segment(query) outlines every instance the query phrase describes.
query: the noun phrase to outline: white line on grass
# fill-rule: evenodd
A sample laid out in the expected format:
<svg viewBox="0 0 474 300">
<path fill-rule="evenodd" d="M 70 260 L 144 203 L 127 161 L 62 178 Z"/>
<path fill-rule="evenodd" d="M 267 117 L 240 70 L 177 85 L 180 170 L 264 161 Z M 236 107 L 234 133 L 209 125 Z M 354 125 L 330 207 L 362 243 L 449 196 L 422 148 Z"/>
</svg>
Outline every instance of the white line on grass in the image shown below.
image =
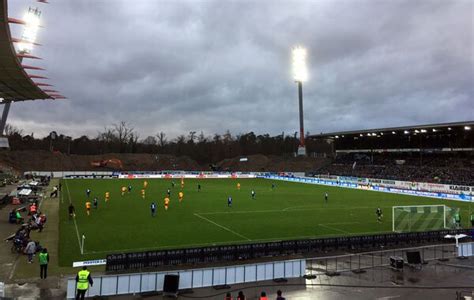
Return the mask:
<svg viewBox="0 0 474 300">
<path fill-rule="evenodd" d="M 363 209 L 374 209 L 374 207 L 358 207 L 338 206 L 333 206 L 329 207 L 325 206 L 316 207 L 312 206 L 291 206 L 293 207 L 288 207 L 282 210 L 283 211 L 293 211 L 312 210 L 322 210 L 333 209 L 344 210 Z M 385 206 L 383 207 L 379 207 L 382 208 L 392 208 L 392 206 Z"/>
<path fill-rule="evenodd" d="M 272 213 L 293 212 L 303 211 L 324 210 L 335 210 L 333 209 L 342 210 L 367 209 L 372 209 L 375 207 L 349 207 L 345 206 L 333 207 L 335 206 L 329 207 L 325 207 L 303 206 L 294 206 L 292 207 L 288 207 L 284 209 L 280 210 L 266 210 L 244 211 L 228 211 L 206 212 L 197 212 L 197 214 L 202 215 L 228 214 L 241 214 L 264 213 Z M 383 208 L 392 208 L 392 206 L 387 207 L 380 207 Z M 302 208 L 307 207 L 309 208 Z"/>
<path fill-rule="evenodd" d="M 337 231 L 341 232 L 345 234 L 349 234 L 350 232 L 343 230 L 330 226 L 323 224 L 318 224 L 319 226 L 335 231 Z"/>
<path fill-rule="evenodd" d="M 324 225 L 330 226 L 333 225 L 349 225 L 362 224 L 359 222 L 337 222 L 335 223 L 325 223 L 321 225 Z M 365 223 L 363 224 L 367 224 L 369 223 Z M 373 222 L 368 222 L 371 223 Z M 318 224 L 320 225 L 322 224 Z"/>
<path fill-rule="evenodd" d="M 73 216 L 73 219 L 77 236 L 78 243 L 79 247 L 79 249 L 81 249 L 81 245 L 79 232 L 75 216 Z M 67 180 L 65 180 L 65 184 L 68 194 L 69 201 L 70 205 L 72 203 L 70 193 L 68 186 Z M 84 252 L 80 254 L 83 255 Z"/>
<path fill-rule="evenodd" d="M 251 241 L 251 239 L 228 228 L 213 221 L 200 215 L 196 213 L 194 213 L 195 216 L 204 220 L 225 230 L 234 234 L 247 240 L 247 241 Z"/>
<path fill-rule="evenodd" d="M 63 205 L 64 201 L 63 193 L 61 190 L 61 192 L 58 191 L 59 194 L 60 192 L 61 202 Z"/>
</svg>

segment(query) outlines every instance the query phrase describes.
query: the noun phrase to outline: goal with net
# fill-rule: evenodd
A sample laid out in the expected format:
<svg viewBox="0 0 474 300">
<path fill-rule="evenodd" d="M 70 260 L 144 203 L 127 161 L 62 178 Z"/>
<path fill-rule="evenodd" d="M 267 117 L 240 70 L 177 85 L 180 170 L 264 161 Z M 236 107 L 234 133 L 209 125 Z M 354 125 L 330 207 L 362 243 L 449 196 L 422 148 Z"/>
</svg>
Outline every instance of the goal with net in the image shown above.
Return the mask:
<svg viewBox="0 0 474 300">
<path fill-rule="evenodd" d="M 395 232 L 402 232 L 425 231 L 453 228 L 455 227 L 454 214 L 459 213 L 459 209 L 454 209 L 444 205 L 416 205 L 412 206 L 396 206 L 392 207 L 392 230 Z"/>
</svg>

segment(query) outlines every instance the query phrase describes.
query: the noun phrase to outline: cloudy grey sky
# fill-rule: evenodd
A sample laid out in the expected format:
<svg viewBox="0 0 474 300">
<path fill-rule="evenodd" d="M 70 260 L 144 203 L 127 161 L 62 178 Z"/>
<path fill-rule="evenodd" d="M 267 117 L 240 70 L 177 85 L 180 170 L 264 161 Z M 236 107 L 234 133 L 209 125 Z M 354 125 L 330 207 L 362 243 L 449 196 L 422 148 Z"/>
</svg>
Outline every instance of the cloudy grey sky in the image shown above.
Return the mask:
<svg viewBox="0 0 474 300">
<path fill-rule="evenodd" d="M 284 1 L 244 0 L 240 1 L 128 0 L 50 0 L 50 5 L 36 4 L 34 0 L 9 0 L 10 17 L 21 17 L 29 5 L 39 6 L 43 11 L 42 21 L 45 27 L 39 34 L 38 41 L 44 45 L 33 51 L 45 60 L 27 63 L 47 68 L 50 81 L 69 100 L 26 102 L 12 105 L 9 122 L 40 137 L 54 130 L 74 136 L 85 134 L 94 136 L 106 126 L 123 120 L 133 124 L 142 138 L 163 131 L 172 137 L 192 130 L 208 134 L 221 133 L 228 129 L 235 134 L 251 131 L 273 134 L 298 131 L 297 85 L 291 79 L 290 49 L 295 45 L 304 45 L 308 48 L 309 80 L 304 86 L 305 126 L 310 133 L 467 120 L 474 120 L 474 2 L 470 0 L 370 0 Z M 20 35 L 18 25 L 11 25 L 16 36 Z"/>
</svg>

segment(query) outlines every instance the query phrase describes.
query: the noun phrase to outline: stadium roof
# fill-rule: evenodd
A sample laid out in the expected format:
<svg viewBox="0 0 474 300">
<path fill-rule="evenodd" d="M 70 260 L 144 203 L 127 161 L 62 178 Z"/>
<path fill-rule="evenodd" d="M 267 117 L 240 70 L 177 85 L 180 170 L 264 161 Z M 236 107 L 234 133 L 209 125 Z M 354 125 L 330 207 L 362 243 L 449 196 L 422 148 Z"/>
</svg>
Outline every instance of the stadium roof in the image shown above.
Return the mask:
<svg viewBox="0 0 474 300">
<path fill-rule="evenodd" d="M 394 127 L 371 129 L 367 129 L 351 131 L 344 131 L 327 133 L 323 133 L 314 135 L 310 135 L 309 138 L 334 138 L 357 135 L 378 135 L 381 133 L 391 133 L 416 134 L 425 132 L 429 130 L 431 133 L 436 132 L 445 132 L 453 130 L 474 130 L 474 121 L 464 121 L 462 122 L 442 123 L 434 124 L 420 125 L 410 126 Z"/>
<path fill-rule="evenodd" d="M 32 78 L 44 78 L 46 77 L 30 75 L 26 73 L 25 69 L 43 70 L 39 68 L 21 64 L 19 57 L 37 59 L 36 57 L 29 55 L 21 55 L 17 53 L 13 45 L 13 41 L 19 41 L 12 38 L 9 27 L 9 23 L 25 24 L 22 20 L 8 19 L 7 0 L 0 0 L 0 101 L 18 101 L 44 99 L 56 99 L 65 97 L 55 94 L 48 94 L 48 90 L 42 90 L 41 86 L 51 86 L 43 83 L 35 83 Z"/>
</svg>

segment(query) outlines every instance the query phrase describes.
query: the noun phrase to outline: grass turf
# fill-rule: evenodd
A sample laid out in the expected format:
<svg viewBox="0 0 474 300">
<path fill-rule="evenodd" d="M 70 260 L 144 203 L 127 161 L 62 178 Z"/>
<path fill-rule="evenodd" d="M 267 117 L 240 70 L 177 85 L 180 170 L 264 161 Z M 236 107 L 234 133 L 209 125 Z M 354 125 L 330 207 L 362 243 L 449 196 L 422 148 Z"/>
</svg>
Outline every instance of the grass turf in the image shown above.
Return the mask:
<svg viewBox="0 0 474 300">
<path fill-rule="evenodd" d="M 391 206 L 402 205 L 442 204 L 461 208 L 462 220 L 467 222 L 469 203 L 360 190 L 262 179 L 185 179 L 185 187 L 181 189 L 179 180 L 175 180 L 176 187 L 171 186 L 172 179 L 147 179 L 146 199 L 142 199 L 140 191 L 143 187 L 143 179 L 68 179 L 62 181 L 59 232 L 60 236 L 59 251 L 59 265 L 68 267 L 75 261 L 105 258 L 108 253 L 126 252 L 252 242 L 331 236 L 370 234 L 392 231 Z M 90 217 L 85 214 L 86 188 L 91 189 L 91 203 L 94 196 L 99 198 L 98 210 L 92 208 Z M 171 191 L 171 200 L 169 210 L 165 211 L 163 201 L 168 187 Z M 75 221 L 69 219 L 67 209 L 71 200 L 76 209 Z M 385 214 L 382 223 L 377 222 L 375 211 L 380 206 Z M 132 192 L 121 196 L 120 187 L 132 185 Z M 157 204 L 157 217 L 152 217 L 150 211 L 151 201 Z M 84 255 L 80 253 L 80 238 L 83 234 L 85 238 Z M 184 199 L 180 204 L 177 197 L 179 191 L 184 191 Z M 108 191 L 111 197 L 108 203 L 104 203 L 104 194 Z M 227 206 L 227 196 L 233 197 L 232 207 Z M 256 200 L 251 199 L 251 189 L 256 191 Z M 327 204 L 323 198 L 326 191 L 330 196 Z M 196 190 L 198 182 L 202 187 L 201 191 Z M 239 191 L 236 186 L 238 181 L 242 185 Z M 272 182 L 277 186 L 271 190 Z"/>
</svg>

